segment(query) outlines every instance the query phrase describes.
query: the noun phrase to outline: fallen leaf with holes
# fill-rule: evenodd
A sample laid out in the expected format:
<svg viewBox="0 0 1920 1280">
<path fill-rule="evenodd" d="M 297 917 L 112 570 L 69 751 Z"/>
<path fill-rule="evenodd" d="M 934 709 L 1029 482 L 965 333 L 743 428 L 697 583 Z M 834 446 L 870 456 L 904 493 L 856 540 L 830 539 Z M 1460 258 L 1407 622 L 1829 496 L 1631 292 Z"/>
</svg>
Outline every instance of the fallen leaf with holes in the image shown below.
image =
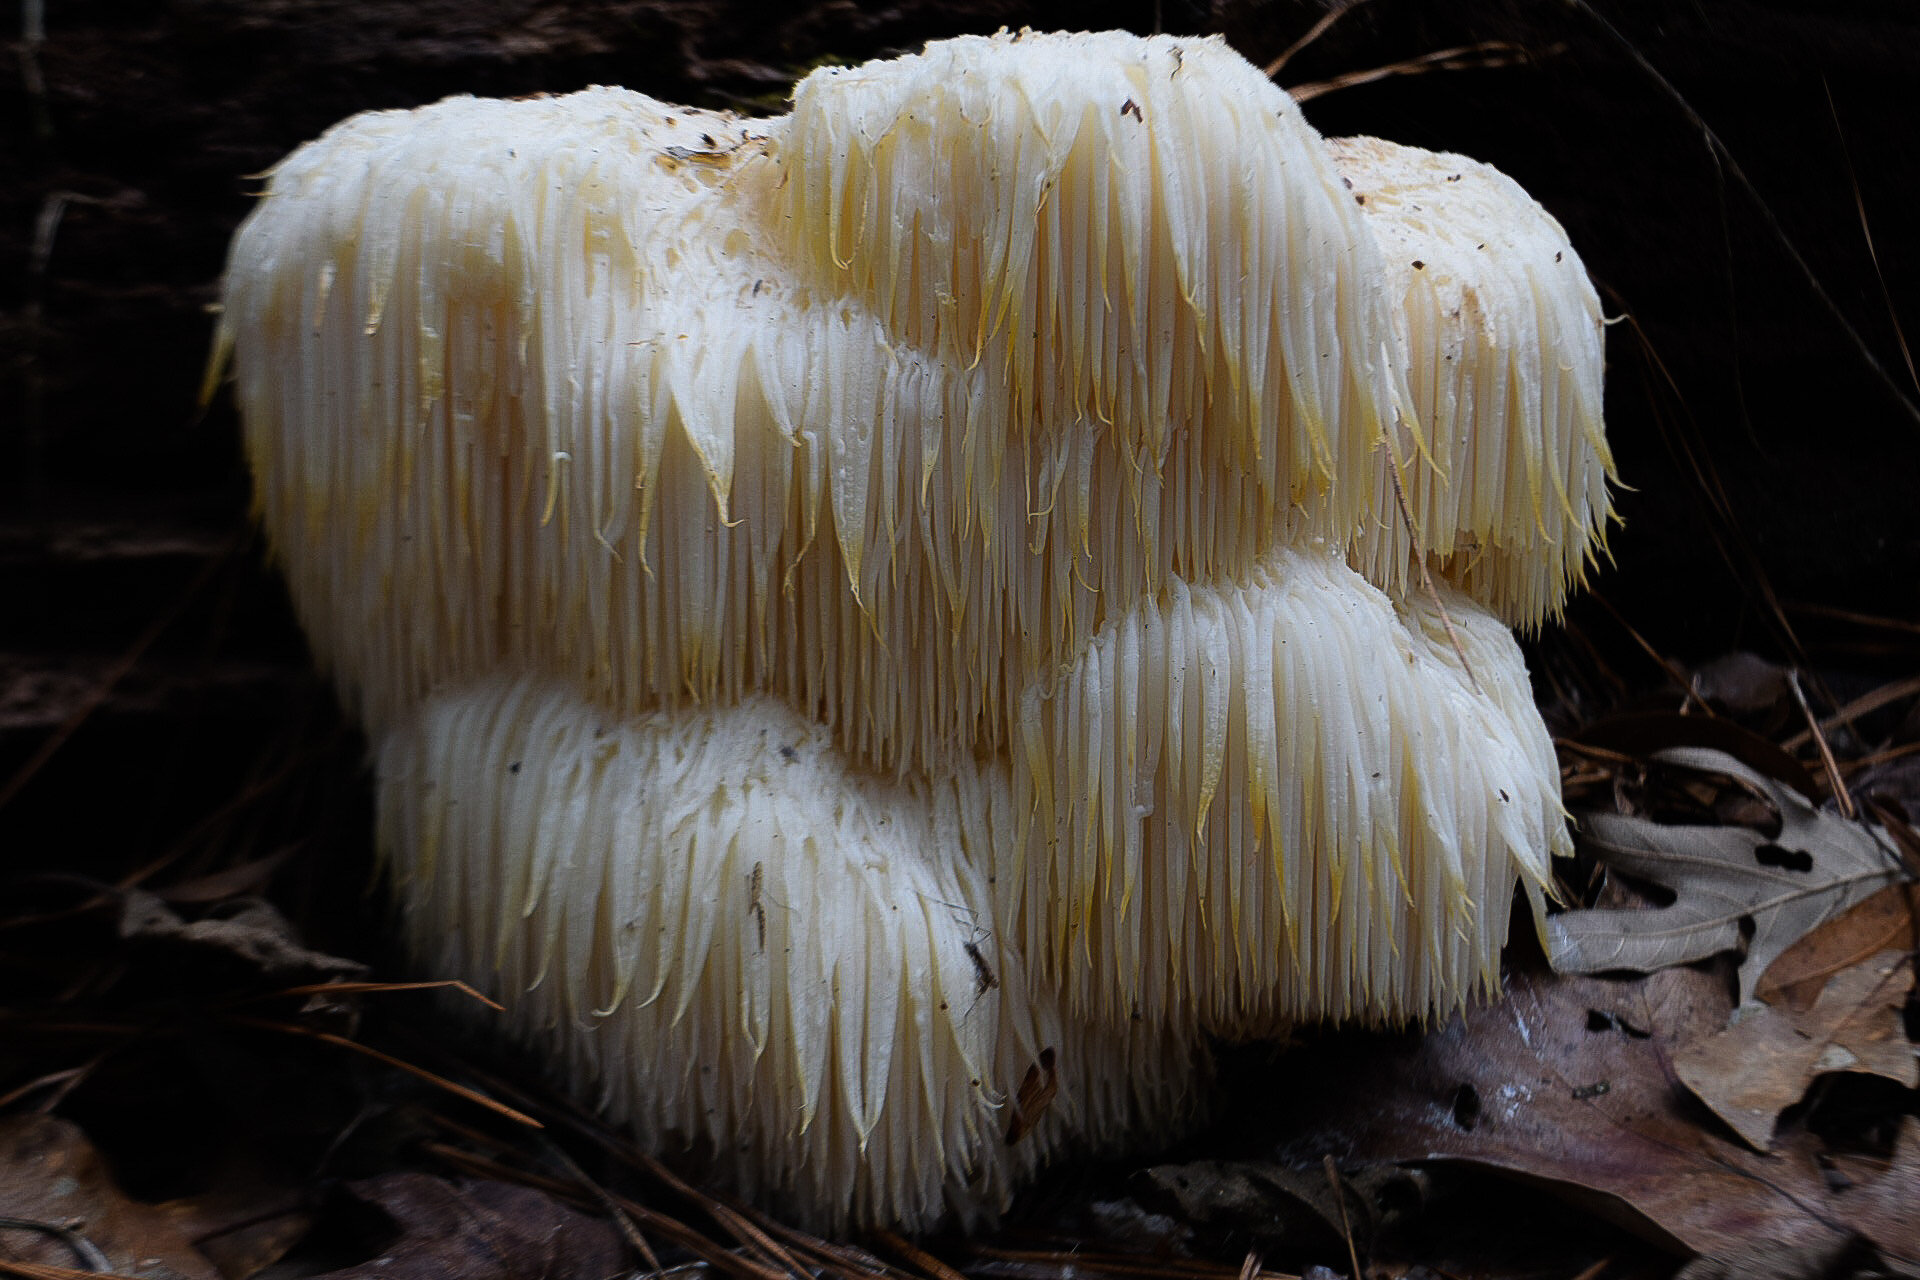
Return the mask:
<svg viewBox="0 0 1920 1280">
<path fill-rule="evenodd" d="M 1755 998 L 1768 1004 L 1803 1010 L 1810 1009 L 1831 977 L 1864 961 L 1883 950 L 1920 951 L 1920 884 L 1889 885 L 1798 940 L 1768 968 L 1753 991 Z"/>
<path fill-rule="evenodd" d="M 1906 874 L 1892 844 L 1881 829 L 1819 811 L 1797 792 L 1718 751 L 1680 747 L 1656 753 L 1654 760 L 1700 772 L 1722 774 L 1751 786 L 1770 800 L 1781 820 L 1780 834 L 1771 840 L 1746 827 L 1664 824 L 1637 817 L 1595 813 L 1581 818 L 1582 842 L 1613 870 L 1669 888 L 1677 896 L 1669 906 L 1645 909 L 1595 909 L 1572 911 L 1552 917 L 1547 925 L 1551 963 L 1561 973 L 1590 974 L 1613 970 L 1650 972 L 1740 948 L 1743 922 L 1752 923 L 1739 973 L 1740 997 L 1746 1003 L 1759 976 L 1796 940 Z"/>
<path fill-rule="evenodd" d="M 610 1223 L 576 1211 L 545 1192 L 493 1180 L 461 1184 L 421 1173 L 401 1172 L 350 1184 L 343 1190 L 349 1198 L 377 1211 L 390 1221 L 397 1236 L 373 1260 L 326 1274 L 316 1280 L 512 1280 L 540 1280 L 557 1276 L 609 1277 L 621 1272 L 626 1246 Z"/>
<path fill-rule="evenodd" d="M 1349 1034 L 1301 1047 L 1288 1058 L 1289 1090 L 1277 1102 L 1276 1124 L 1289 1138 L 1279 1158 L 1309 1162 L 1330 1151 L 1347 1167 L 1355 1163 L 1456 1162 L 1522 1177 L 1676 1252 L 1726 1253 L 1753 1239 L 1773 1239 L 1790 1246 L 1819 1245 L 1861 1234 L 1902 1266 L 1920 1265 L 1920 1218 L 1907 1198 L 1910 1156 L 1839 1190 L 1823 1176 L 1820 1140 L 1803 1132 L 1766 1157 L 1701 1122 L 1697 1106 L 1672 1079 L 1670 1059 L 1680 1045 L 1723 1028 L 1733 1005 L 1725 971 L 1675 968 L 1632 979 L 1521 973 L 1509 977 L 1505 1002 L 1473 1009 L 1426 1036 L 1365 1037 Z"/>
<path fill-rule="evenodd" d="M 1801 1012 L 1764 1005 L 1716 1034 L 1683 1046 L 1673 1059 L 1677 1076 L 1757 1152 L 1771 1150 L 1778 1113 L 1800 1101 L 1816 1077 L 1835 1072 L 1856 1072 L 1883 1076 L 1911 1088 L 1920 1085 L 1920 1059 L 1904 1031 L 1903 1010 L 1914 980 L 1911 962 L 1904 953 L 1887 951 L 1832 978 L 1811 1010 Z"/>
<path fill-rule="evenodd" d="M 0 1257 L 80 1272 L 105 1271 L 188 1280 L 220 1280 L 214 1265 L 191 1245 L 190 1226 L 163 1207 L 142 1203 L 125 1196 L 83 1131 L 68 1121 L 29 1113 L 0 1118 L 0 1217 L 42 1225 L 38 1228 L 0 1227 Z"/>
</svg>

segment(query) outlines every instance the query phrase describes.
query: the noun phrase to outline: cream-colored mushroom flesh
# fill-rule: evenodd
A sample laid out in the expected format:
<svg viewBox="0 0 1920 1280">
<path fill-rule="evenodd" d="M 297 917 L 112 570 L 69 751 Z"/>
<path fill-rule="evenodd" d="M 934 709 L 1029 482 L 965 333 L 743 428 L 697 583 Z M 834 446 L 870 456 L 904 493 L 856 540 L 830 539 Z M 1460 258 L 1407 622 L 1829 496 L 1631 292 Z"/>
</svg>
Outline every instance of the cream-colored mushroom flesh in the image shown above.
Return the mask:
<svg viewBox="0 0 1920 1280">
<path fill-rule="evenodd" d="M 1560 225 L 1505 174 L 1472 159 L 1362 137 L 1327 140 L 1327 146 L 1383 252 L 1414 411 L 1423 424 L 1438 467 L 1407 467 L 1401 481 L 1414 526 L 1439 570 L 1511 624 L 1534 626 L 1557 613 L 1604 546 L 1613 464 L 1602 421 L 1603 317 L 1597 294 Z M 1396 583 L 1412 555 L 1408 522 L 1390 519 L 1371 525 L 1355 547 L 1355 563 L 1377 581 Z M 1391 465 L 1380 467 L 1374 491 L 1383 511 L 1395 508 Z M 1414 458 L 1413 441 L 1405 441 L 1398 454 Z"/>
<path fill-rule="evenodd" d="M 998 928 L 992 873 L 1018 835 L 1006 765 L 960 766 L 931 781 L 895 782 L 849 768 L 825 726 L 760 695 L 714 710 L 659 711 L 623 720 L 552 680 L 498 677 L 436 691 L 378 750 L 380 836 L 404 910 L 403 928 L 426 971 L 465 974 L 510 997 L 509 1026 L 564 1064 L 575 1091 L 628 1122 L 649 1148 L 695 1151 L 727 1183 L 823 1230 L 858 1222 L 979 1221 L 1068 1136 L 1112 1148 L 1125 1137 L 1163 1135 L 1185 1114 L 1201 1046 L 1135 1025 L 1061 1018 L 1056 1001 L 1031 981 L 1015 939 Z M 1057 1090 L 1043 1109 L 1017 1121 L 1019 1088 L 1037 1071 Z"/>
<path fill-rule="evenodd" d="M 423 970 L 481 984 L 582 1096 L 752 1197 L 821 1227 L 984 1221 L 1050 1154 L 1167 1137 L 1198 1112 L 1207 1033 L 1240 1038 L 1310 1018 L 1420 1019 L 1493 987 L 1516 884 L 1536 899 L 1564 836 L 1553 757 L 1505 620 L 1550 616 L 1593 554 L 1607 517 L 1597 308 L 1557 225 L 1491 169 L 1362 141 L 1328 146 L 1289 98 L 1217 40 L 1020 34 L 934 43 L 919 55 L 809 75 L 786 116 L 742 120 L 611 88 L 507 103 L 466 98 L 350 119 L 283 161 L 234 243 L 222 313 L 263 523 L 315 650 L 375 744 L 381 838 L 402 925 Z M 1417 546 L 1443 578 L 1436 594 L 1419 587 Z"/>
<path fill-rule="evenodd" d="M 1065 987 L 1069 1007 L 1105 1019 L 1167 1021 L 1194 1014 L 1214 1033 L 1238 1037 L 1320 1019 L 1401 1020 L 1428 1016 L 1495 986 L 1516 883 L 1539 905 L 1550 853 L 1569 854 L 1552 745 L 1533 704 L 1524 663 L 1511 634 L 1479 604 L 1449 588 L 1438 602 L 1416 594 L 1398 606 L 1322 546 L 1277 546 L 1240 582 L 1175 587 L 1108 623 L 1070 666 L 1030 689 L 1021 709 L 1029 810 L 1037 814 L 1025 867 L 1024 930 L 1030 957 Z"/>
<path fill-rule="evenodd" d="M 1364 470 L 1405 389 L 1388 362 L 1395 335 L 1377 253 L 1319 142 L 1290 99 L 1220 44 L 1098 36 L 954 40 L 917 57 L 808 77 L 789 117 L 749 122 L 690 112 L 616 89 L 516 103 L 462 99 L 351 120 L 281 164 L 236 244 L 226 312 L 265 515 L 317 648 L 376 725 L 441 680 L 506 666 L 563 676 L 623 711 L 726 700 L 766 687 L 835 725 L 856 757 L 891 772 L 1007 745 L 1010 713 L 1031 668 L 1069 655 L 1104 620 L 1170 579 L 1242 574 L 1277 532 L 1342 539 L 1372 511 L 1372 489 L 1333 481 Z"/>
</svg>

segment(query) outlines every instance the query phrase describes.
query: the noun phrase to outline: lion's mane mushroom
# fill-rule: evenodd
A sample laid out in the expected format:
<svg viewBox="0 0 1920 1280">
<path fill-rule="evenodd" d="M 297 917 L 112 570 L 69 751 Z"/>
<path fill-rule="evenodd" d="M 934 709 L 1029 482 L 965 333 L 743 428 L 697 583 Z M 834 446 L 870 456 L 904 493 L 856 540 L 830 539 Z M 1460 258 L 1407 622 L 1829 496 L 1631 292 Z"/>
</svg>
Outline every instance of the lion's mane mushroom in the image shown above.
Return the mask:
<svg viewBox="0 0 1920 1280">
<path fill-rule="evenodd" d="M 908 58 L 808 76 L 786 117 L 746 121 L 608 89 L 514 103 L 466 99 L 353 118 L 285 160 L 234 244 L 223 314 L 263 519 L 310 637 L 376 744 L 381 841 L 416 951 L 508 1000 L 509 1020 L 654 1147 L 690 1147 L 742 1188 L 816 1223 L 976 1221 L 1053 1149 L 1167 1131 L 1184 1112 L 1206 1031 L 1248 1035 L 1300 1017 L 1421 1017 L 1491 983 L 1516 882 L 1535 893 L 1563 839 L 1555 769 L 1504 616 L 1529 621 L 1557 606 L 1605 518 L 1596 334 L 1582 305 L 1473 260 L 1448 277 L 1495 296 L 1476 335 L 1404 278 L 1342 175 L 1366 157 L 1326 147 L 1287 97 L 1217 41 L 1101 35 L 957 39 Z M 1468 593 L 1416 591 L 1416 547 Z M 1473 349 L 1455 381 L 1413 365 Z M 1533 400 L 1516 389 L 1536 374 L 1562 379 Z"/>
</svg>

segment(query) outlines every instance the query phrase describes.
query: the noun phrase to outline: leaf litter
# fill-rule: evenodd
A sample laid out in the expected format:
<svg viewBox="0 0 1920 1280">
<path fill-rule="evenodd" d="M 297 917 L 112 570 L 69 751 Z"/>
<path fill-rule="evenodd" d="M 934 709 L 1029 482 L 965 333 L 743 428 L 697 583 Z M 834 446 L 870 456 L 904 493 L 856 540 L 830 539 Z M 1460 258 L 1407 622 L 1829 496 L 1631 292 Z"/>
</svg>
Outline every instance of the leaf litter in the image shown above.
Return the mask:
<svg viewBox="0 0 1920 1280">
<path fill-rule="evenodd" d="M 1346 1167 L 1412 1161 L 1467 1164 L 1553 1184 L 1564 1197 L 1656 1244 L 1679 1253 L 1719 1254 L 1756 1238 L 1797 1246 L 1845 1243 L 1859 1234 L 1904 1266 L 1920 1265 L 1920 1215 L 1889 1207 L 1856 1188 L 1834 1189 L 1823 1174 L 1811 1134 L 1797 1132 L 1772 1155 L 1758 1154 L 1702 1117 L 1671 1071 L 1679 1047 L 1722 1029 L 1733 1007 L 1724 969 L 1682 966 L 1635 978 L 1601 978 L 1528 972 L 1510 978 L 1504 1003 L 1478 1008 L 1419 1039 L 1386 1044 L 1334 1039 L 1300 1065 L 1307 1083 L 1290 1122 L 1289 1154 L 1331 1149 Z M 1882 1178 L 1912 1179 L 1914 1151 L 1893 1155 Z"/>
<path fill-rule="evenodd" d="M 1920 885 L 1908 883 L 1888 886 L 1800 939 L 1769 966 L 1756 988 L 1755 997 L 1764 1003 L 1800 1011 L 1810 1008 L 1830 978 L 1870 960 L 1876 953 L 1889 950 L 1911 955 L 1920 948 Z"/>
<path fill-rule="evenodd" d="M 1883 829 L 1816 810 L 1802 795 L 1719 751 L 1672 747 L 1653 756 L 1659 764 L 1729 777 L 1763 796 L 1779 819 L 1778 834 L 1771 837 L 1742 826 L 1661 823 L 1644 817 L 1605 813 L 1581 815 L 1581 839 L 1608 868 L 1673 891 L 1673 903 L 1656 909 L 1594 909 L 1557 915 L 1547 923 L 1550 961 L 1559 972 L 1592 974 L 1609 970 L 1648 971 L 1696 961 L 1745 946 L 1738 977 L 1742 1004 L 1765 969 L 1800 937 L 1906 875 L 1894 843 Z"/>
<path fill-rule="evenodd" d="M 1680 1047 L 1673 1061 L 1677 1076 L 1753 1149 L 1771 1151 L 1776 1121 L 1782 1112 L 1800 1101 L 1818 1076 L 1848 1071 L 1881 1076 L 1910 1089 L 1920 1086 L 1920 1059 L 1904 1032 L 1904 1012 L 1914 986 L 1910 954 L 1888 950 L 1835 975 L 1809 1010 L 1761 1006 L 1717 1033 Z"/>
<path fill-rule="evenodd" d="M 1801 724 L 1763 672 L 1752 680 L 1693 681 L 1682 703 L 1727 695 L 1718 718 L 1633 706 L 1562 726 L 1565 789 L 1588 834 L 1580 861 L 1558 869 L 1574 907 L 1549 920 L 1548 942 L 1577 938 L 1609 973 L 1555 973 L 1519 929 L 1505 999 L 1421 1034 L 1302 1029 L 1290 1051 L 1229 1050 L 1212 1130 L 1143 1167 L 1067 1169 L 1028 1199 L 1002 1233 L 971 1241 L 874 1236 L 863 1248 L 798 1232 L 647 1156 L 494 1049 L 419 1031 L 420 984 L 371 981 L 367 964 L 312 947 L 263 897 L 257 854 L 185 869 L 172 884 L 46 879 L 7 903 L 0 948 L 32 947 L 41 972 L 0 1008 L 0 1122 L 54 1127 L 66 1159 L 92 1162 L 83 1202 L 52 1205 L 22 1196 L 48 1179 L 19 1143 L 0 1143 L 0 1214 L 31 1225 L 0 1232 L 0 1273 L 66 1276 L 81 1259 L 60 1231 L 75 1231 L 119 1272 L 184 1249 L 171 1273 L 233 1280 L 469 1274 L 508 1280 L 562 1274 L 718 1275 L 729 1280 L 1066 1280 L 1070 1277 L 1266 1280 L 1302 1275 L 1665 1277 L 1686 1256 L 1738 1268 L 1757 1244 L 1790 1275 L 1920 1272 L 1920 1145 L 1911 999 L 1916 890 L 1900 857 L 1916 787 L 1906 706 L 1890 698 L 1843 731 L 1841 769 L 1872 821 L 1850 821 L 1817 803 L 1830 779 L 1778 745 Z M 166 1160 L 194 1169 L 193 1186 L 154 1171 Z"/>
<path fill-rule="evenodd" d="M 0 1214 L 31 1225 L 0 1231 L 0 1272 L 64 1276 L 85 1263 L 61 1231 L 75 1232 L 119 1270 L 184 1250 L 172 1273 L 232 1279 L 391 1275 L 713 1274 L 731 1280 L 1067 1280 L 1068 1276 L 1236 1280 L 1306 1275 L 1663 1277 L 1692 1255 L 1696 1274 L 1816 1275 L 1920 1274 L 1920 1093 L 1913 1084 L 1914 813 L 1920 809 L 1920 699 L 1897 679 L 1854 691 L 1809 725 L 1780 669 L 1743 659 L 1689 674 L 1659 662 L 1668 693 L 1636 699 L 1622 676 L 1583 714 L 1556 707 L 1566 796 L 1586 835 L 1580 860 L 1556 868 L 1571 908 L 1550 919 L 1546 939 L 1564 968 L 1578 945 L 1600 974 L 1556 973 L 1517 929 L 1506 999 L 1419 1034 L 1302 1029 L 1291 1050 L 1229 1049 L 1211 1131 L 1134 1166 L 1066 1169 L 1025 1201 L 1006 1230 L 978 1240 L 832 1242 L 796 1231 L 647 1156 L 493 1048 L 420 1031 L 418 983 L 377 982 L 386 967 L 309 945 L 275 901 L 305 858 L 233 843 L 225 859 L 190 855 L 123 879 L 41 878 L 0 907 L 0 963 L 12 976 L 0 1017 L 0 1124 L 55 1125 L 66 1160 L 92 1160 L 82 1202 L 43 1203 L 20 1190 L 47 1184 L 45 1158 L 0 1141 Z M 1844 819 L 1827 800 L 1842 779 L 1865 818 Z M 1837 765 L 1829 770 L 1812 744 L 1827 732 Z"/>
<path fill-rule="evenodd" d="M 1688 673 L 1634 636 L 1679 698 L 1632 704 L 1634 684 L 1593 660 L 1610 725 L 1563 697 L 1563 778 L 1571 807 L 1606 806 L 1578 863 L 1556 868 L 1573 908 L 1548 926 L 1561 967 L 1601 959 L 1612 974 L 1558 973 L 1517 945 L 1506 1001 L 1424 1033 L 1303 1032 L 1292 1053 L 1243 1052 L 1240 1085 L 1216 1103 L 1217 1126 L 1147 1170 L 1064 1173 L 1030 1199 L 1008 1231 L 976 1241 L 817 1240 L 660 1165 L 487 1049 L 420 1036 L 405 991 L 415 985 L 356 981 L 367 966 L 308 947 L 286 920 L 244 901 L 281 873 L 279 854 L 58 907 L 35 927 L 0 906 L 0 973 L 30 973 L 35 988 L 0 986 L 0 1273 L 261 1276 L 725 1275 L 729 1280 L 1269 1280 L 1296 1275 L 1667 1275 L 1689 1253 L 1686 1279 L 1914 1274 L 1920 1252 L 1920 1104 L 1912 1084 L 1917 896 L 1897 862 L 1871 861 L 1897 847 L 1920 864 L 1920 690 L 1909 675 L 1857 693 L 1848 702 L 1810 680 L 1823 719 L 1795 692 L 1807 654 L 1764 580 L 1759 593 L 1797 666 L 1747 654 Z M 1459 1237 L 1470 1218 L 1507 1240 L 1557 1234 L 1543 1253 L 1462 1257 Z M 204 1187 L 182 1189 L 134 1157 L 143 1147 L 190 1168 Z M 64 970 L 34 947 L 52 929 L 84 928 Z M 1759 562 L 1729 519 L 1736 577 Z M 1844 620 L 1900 636 L 1915 626 L 1868 617 Z M 1817 806 L 1859 802 L 1868 824 Z"/>
</svg>

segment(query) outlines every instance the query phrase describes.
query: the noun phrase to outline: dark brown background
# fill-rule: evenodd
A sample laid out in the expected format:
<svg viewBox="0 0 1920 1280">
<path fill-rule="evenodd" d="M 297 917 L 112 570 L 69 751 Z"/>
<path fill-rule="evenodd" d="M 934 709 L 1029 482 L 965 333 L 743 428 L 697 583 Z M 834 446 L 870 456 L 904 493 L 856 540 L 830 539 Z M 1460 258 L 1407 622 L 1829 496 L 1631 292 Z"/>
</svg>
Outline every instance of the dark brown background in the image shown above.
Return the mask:
<svg viewBox="0 0 1920 1280">
<path fill-rule="evenodd" d="M 949 34 L 1013 25 L 1219 31 L 1255 62 L 1277 54 L 1324 10 L 1311 0 L 848 4 L 845 0 L 530 3 L 518 0 L 49 0 L 44 41 L 12 40 L 0 77 L 0 606 L 0 786 L 66 725 L 79 727 L 0 810 L 0 870 L 104 861 L 126 866 L 198 842 L 365 845 L 358 747 L 332 716 L 245 519 L 247 485 L 225 396 L 202 416 L 195 403 L 224 248 L 262 169 L 340 117 L 365 108 L 415 105 L 449 93 L 517 94 L 612 82 L 699 104 L 774 110 L 791 78 L 819 60 L 858 60 Z M 1318 98 L 1307 113 L 1327 133 L 1368 132 L 1487 159 L 1517 177 L 1565 223 L 1614 310 L 1633 313 L 1674 380 L 1668 386 L 1626 324 L 1611 330 L 1609 417 L 1625 480 L 1616 565 L 1599 583 L 1609 602 L 1657 647 L 1693 659 L 1739 644 L 1779 652 L 1787 643 L 1763 595 L 1914 619 L 1920 550 L 1912 509 L 1920 473 L 1920 423 L 1868 368 L 1701 131 L 1588 10 L 1554 0 L 1454 3 L 1372 0 L 1295 60 L 1282 79 L 1295 84 L 1495 38 L 1559 53 L 1527 66 L 1406 76 Z M 1920 7 L 1909 2 L 1595 0 L 1596 7 L 1718 132 L 1837 305 L 1912 399 L 1890 310 L 1915 321 Z M 1573 616 L 1601 654 L 1634 652 L 1604 608 L 1589 600 Z M 1674 442 L 1687 441 L 1725 486 L 1720 516 Z M 1818 657 L 1820 620 L 1788 611 Z M 1861 208 L 1875 233 L 1877 269 L 1862 234 Z"/>
</svg>

